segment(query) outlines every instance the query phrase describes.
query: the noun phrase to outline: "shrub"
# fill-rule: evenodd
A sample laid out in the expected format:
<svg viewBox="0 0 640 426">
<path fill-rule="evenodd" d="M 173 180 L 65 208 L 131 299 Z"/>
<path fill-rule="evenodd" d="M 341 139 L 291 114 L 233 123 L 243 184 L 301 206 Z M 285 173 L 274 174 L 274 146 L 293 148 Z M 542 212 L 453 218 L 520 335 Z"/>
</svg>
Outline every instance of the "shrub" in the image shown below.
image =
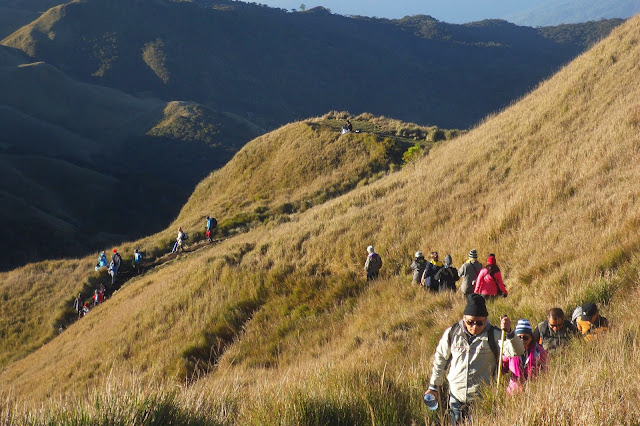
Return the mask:
<svg viewBox="0 0 640 426">
<path fill-rule="evenodd" d="M 415 145 L 411 147 L 406 151 L 404 153 L 402 159 L 403 157 L 403 165 L 409 164 L 410 163 L 414 161 L 420 157 L 422 150 L 421 146 L 420 145 L 416 143 Z"/>
</svg>

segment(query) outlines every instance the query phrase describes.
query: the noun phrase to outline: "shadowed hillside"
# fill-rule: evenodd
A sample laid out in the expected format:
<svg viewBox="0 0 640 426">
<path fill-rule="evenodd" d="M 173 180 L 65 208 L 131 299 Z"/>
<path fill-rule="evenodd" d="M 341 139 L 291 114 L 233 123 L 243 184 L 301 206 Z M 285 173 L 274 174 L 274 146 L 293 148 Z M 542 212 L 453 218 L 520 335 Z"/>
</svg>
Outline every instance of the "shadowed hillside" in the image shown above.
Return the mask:
<svg viewBox="0 0 640 426">
<path fill-rule="evenodd" d="M 245 143 L 261 131 L 241 118 L 190 102 L 166 102 L 150 99 L 142 100 L 115 90 L 74 81 L 52 66 L 42 63 L 28 64 L 19 52 L 2 46 L 0 54 L 0 173 L 2 180 L 0 188 L 2 228 L 1 237 L 13 243 L 0 248 L 0 270 L 37 259 L 77 255 L 166 226 L 189 194 L 187 190 L 212 169 L 221 166 Z"/>
<path fill-rule="evenodd" d="M 639 418 L 636 351 L 640 329 L 632 320 L 639 288 L 640 210 L 639 163 L 640 159 L 640 67 L 639 18 L 634 18 L 519 102 L 459 138 L 436 144 L 421 161 L 298 215 L 285 223 L 269 223 L 214 245 L 184 255 L 133 280 L 104 305 L 29 356 L 6 366 L 0 378 L 7 393 L 2 415 L 14 420 L 27 418 L 19 412 L 25 399 L 35 405 L 30 417 L 58 423 L 80 418 L 103 422 L 134 422 L 139 418 L 183 419 L 188 412 L 213 424 L 409 424 L 436 421 L 439 413 L 427 413 L 421 401 L 429 376 L 433 350 L 444 329 L 460 316 L 463 303 L 458 295 L 428 294 L 411 285 L 407 266 L 415 249 L 451 252 L 457 267 L 472 246 L 484 254 L 495 252 L 506 279 L 510 298 L 488 303 L 492 320 L 502 313 L 541 321 L 550 306 L 560 306 L 568 311 L 587 300 L 598 302 L 613 325 L 609 334 L 591 343 L 576 342 L 521 396 L 528 401 L 524 412 L 521 398 L 506 399 L 502 390 L 475 414 L 479 424 L 626 424 Z M 80 272 L 77 261 L 33 265 L 1 275 L 2 283 L 28 279 L 37 288 L 60 274 L 57 269 Z M 374 243 L 385 264 L 381 279 L 367 285 L 361 270 L 367 244 Z M 68 280 L 59 280 L 55 288 L 74 289 Z M 80 397 L 71 401 L 59 398 L 60 392 Z M 98 329 L 101 339 L 89 338 Z"/>
<path fill-rule="evenodd" d="M 50 8 L 65 2 L 58 0 L 0 0 L 0 39 L 4 38 L 25 25 L 33 21 Z"/>
<path fill-rule="evenodd" d="M 21 49 L 34 60 L 45 61 L 82 80 L 164 99 L 188 99 L 243 116 L 270 127 L 337 109 L 391 116 L 422 124 L 434 124 L 448 128 L 467 128 L 488 114 L 512 102 L 587 47 L 590 39 L 606 34 L 621 21 L 601 22 L 601 28 L 589 30 L 587 36 L 577 31 L 572 39 L 560 42 L 536 29 L 516 26 L 499 20 L 465 25 L 440 23 L 427 16 L 395 21 L 334 15 L 321 8 L 295 13 L 239 2 L 175 2 L 169 1 L 91 0 L 74 2 L 53 8 L 35 21 L 3 40 L 3 44 Z"/>
<path fill-rule="evenodd" d="M 423 127 L 367 114 L 350 118 L 354 126 L 354 133 L 341 135 L 340 128 L 350 114 L 333 112 L 321 117 L 289 125 L 249 142 L 230 162 L 207 178 L 199 185 L 179 216 L 174 227 L 134 243 L 122 244 L 119 248 L 128 267 L 134 247 L 144 251 L 148 261 L 162 265 L 169 260 L 162 257 L 172 247 L 178 223 L 191 234 L 193 242 L 202 237 L 205 214 L 219 217 L 218 236 L 224 236 L 263 226 L 271 227 L 292 220 L 297 214 L 360 186 L 364 186 L 400 169 L 404 153 L 415 144 L 423 147 L 416 159 L 423 155 L 438 140 L 449 139 L 462 132 Z M 0 328 L 10 330 L 0 342 L 0 365 L 11 359 L 23 356 L 54 336 L 60 324 L 68 325 L 75 319 L 70 307 L 69 295 L 83 292 L 88 298 L 99 283 L 109 283 L 106 271 L 91 273 L 96 257 L 91 256 L 79 262 L 59 262 L 53 270 L 44 263 L 29 265 L 8 274 L 4 280 L 8 303 Z M 30 292 L 23 293 L 24 289 L 32 286 L 43 292 L 45 287 L 50 297 L 31 301 Z M 29 277 L 38 276 L 37 271 L 44 269 L 50 275 L 32 281 Z M 104 184 L 95 188 L 106 190 L 110 185 Z M 26 304 L 30 306 L 29 310 L 20 309 Z M 88 177 L 81 182 L 93 183 Z M 55 308 L 50 305 L 50 300 L 55 300 Z M 29 328 L 21 326 L 29 320 Z M 73 273 L 73 279 L 63 279 Z M 83 194 L 81 198 L 85 199 L 91 194 Z"/>
</svg>

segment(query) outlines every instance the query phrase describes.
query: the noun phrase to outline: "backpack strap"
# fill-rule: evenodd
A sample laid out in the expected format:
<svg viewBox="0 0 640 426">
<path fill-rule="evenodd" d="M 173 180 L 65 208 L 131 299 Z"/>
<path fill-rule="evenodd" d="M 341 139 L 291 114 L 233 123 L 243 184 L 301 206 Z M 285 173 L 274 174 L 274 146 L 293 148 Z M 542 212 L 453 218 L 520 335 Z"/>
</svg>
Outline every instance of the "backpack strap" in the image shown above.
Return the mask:
<svg viewBox="0 0 640 426">
<path fill-rule="evenodd" d="M 496 362 L 497 367 L 499 360 L 499 347 L 496 341 L 494 333 L 495 330 L 500 330 L 498 327 L 491 325 L 491 327 L 488 331 L 488 342 L 491 349 L 494 355 Z M 454 333 L 461 327 L 458 321 L 450 329 L 448 335 L 448 344 L 450 348 L 453 340 Z M 452 354 L 450 354 L 446 367 L 447 369 L 452 358 Z"/>
</svg>

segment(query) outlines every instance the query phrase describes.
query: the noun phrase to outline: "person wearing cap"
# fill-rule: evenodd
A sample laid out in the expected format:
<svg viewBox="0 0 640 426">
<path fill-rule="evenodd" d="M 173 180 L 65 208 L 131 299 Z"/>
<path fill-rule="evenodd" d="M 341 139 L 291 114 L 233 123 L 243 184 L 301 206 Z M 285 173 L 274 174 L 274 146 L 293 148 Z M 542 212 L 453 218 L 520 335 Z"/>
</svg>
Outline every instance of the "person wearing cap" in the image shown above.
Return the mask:
<svg viewBox="0 0 640 426">
<path fill-rule="evenodd" d="M 569 321 L 565 321 L 563 309 L 559 308 L 553 308 L 548 311 L 547 319 L 537 325 L 533 332 L 533 337 L 536 342 L 540 343 L 547 352 L 549 352 L 567 345 L 571 339 L 577 335 L 577 328 Z"/>
<path fill-rule="evenodd" d="M 456 292 L 456 283 L 459 279 L 459 277 L 456 269 L 453 265 L 452 258 L 450 254 L 446 254 L 444 261 L 444 266 L 438 270 L 438 271 L 435 275 L 435 279 L 439 284 L 439 291 L 443 291 L 450 290 Z"/>
<path fill-rule="evenodd" d="M 608 330 L 608 320 L 599 314 L 599 310 L 595 304 L 589 302 L 582 305 L 582 314 L 577 321 L 577 328 L 579 333 L 588 341 L 597 337 L 602 332 Z"/>
<path fill-rule="evenodd" d="M 116 274 L 119 272 L 122 261 L 121 255 L 118 253 L 117 249 L 113 249 L 112 259 L 114 274 Z"/>
<path fill-rule="evenodd" d="M 427 265 L 427 262 L 422 252 L 420 251 L 415 251 L 414 259 L 410 266 L 413 271 L 413 277 L 412 284 L 415 284 L 419 285 L 423 273 Z"/>
<path fill-rule="evenodd" d="M 477 261 L 478 254 L 476 249 L 471 249 L 468 255 L 468 260 L 459 268 L 458 273 L 459 277 L 462 278 L 460 289 L 461 292 L 466 295 L 471 294 L 474 292 L 475 281 L 479 273 L 483 269 L 483 265 Z"/>
<path fill-rule="evenodd" d="M 527 319 L 522 319 L 517 322 L 515 333 L 522 341 L 524 346 L 524 353 L 519 356 L 503 356 L 503 369 L 508 369 L 511 373 L 509 384 L 506 390 L 507 394 L 513 394 L 521 390 L 525 381 L 530 379 L 540 371 L 545 369 L 548 356 L 545 350 L 534 338 L 532 327 Z"/>
<path fill-rule="evenodd" d="M 442 262 L 438 260 L 438 252 L 434 251 L 435 252 L 431 252 L 431 258 L 426 267 L 422 275 L 421 284 L 427 289 L 435 292 L 439 291 L 439 284 L 435 278 L 436 273 L 444 266 Z"/>
<path fill-rule="evenodd" d="M 504 284 L 500 270 L 496 262 L 495 256 L 491 255 L 487 258 L 487 266 L 481 270 L 476 279 L 476 285 L 475 283 L 474 293 L 482 295 L 486 299 L 499 296 L 507 297 L 508 292 Z"/>
<path fill-rule="evenodd" d="M 481 390 L 490 384 L 497 371 L 500 345 L 504 356 L 510 357 L 523 355 L 524 351 L 523 341 L 517 337 L 511 327 L 511 320 L 505 315 L 500 320 L 500 329 L 490 324 L 485 299 L 477 294 L 469 294 L 461 320 L 445 331 L 436 349 L 430 384 L 425 394 L 430 393 L 437 398 L 446 374 L 449 385 L 449 403 L 452 425 L 460 424 L 469 416 L 469 404 L 482 396 Z M 501 329 L 506 331 L 504 343 L 501 340 Z"/>
<path fill-rule="evenodd" d="M 367 258 L 365 262 L 364 268 L 368 281 L 373 280 L 378 278 L 378 274 L 382 266 L 382 261 L 380 256 L 374 251 L 374 247 L 371 245 L 367 247 Z"/>
</svg>

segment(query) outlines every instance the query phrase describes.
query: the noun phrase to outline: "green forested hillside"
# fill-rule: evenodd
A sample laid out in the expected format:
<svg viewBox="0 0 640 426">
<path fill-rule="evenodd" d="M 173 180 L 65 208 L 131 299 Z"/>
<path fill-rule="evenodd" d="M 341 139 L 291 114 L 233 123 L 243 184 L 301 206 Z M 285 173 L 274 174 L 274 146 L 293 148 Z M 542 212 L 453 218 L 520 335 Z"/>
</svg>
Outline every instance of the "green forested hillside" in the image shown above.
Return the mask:
<svg viewBox="0 0 640 426">
<path fill-rule="evenodd" d="M 423 124 L 433 124 L 448 128 L 465 128 L 513 101 L 583 50 L 594 37 L 578 33 L 569 40 L 561 42 L 537 30 L 496 21 L 459 25 L 440 23 L 429 17 L 414 17 L 396 21 L 334 15 L 321 8 L 295 13 L 239 2 L 192 2 L 108 0 L 87 0 L 54 8 L 35 21 L 5 39 L 3 44 L 21 49 L 34 60 L 45 61 L 82 80 L 118 88 L 134 94 L 152 95 L 166 99 L 189 99 L 244 116 L 270 127 L 336 109 L 357 113 L 365 111 Z M 603 36 L 620 21 L 602 22 L 596 33 Z"/>
<path fill-rule="evenodd" d="M 260 130 L 241 118 L 190 102 L 166 102 L 150 99 L 142 100 L 116 90 L 77 82 L 50 65 L 42 63 L 29 64 L 20 53 L 3 46 L 0 50 L 0 182 L 2 229 L 0 237 L 13 242 L 0 248 L 0 269 L 44 258 L 55 258 L 85 253 L 165 226 L 173 217 L 188 195 L 189 188 L 213 169 L 222 165 L 246 142 L 259 134 Z"/>
</svg>

